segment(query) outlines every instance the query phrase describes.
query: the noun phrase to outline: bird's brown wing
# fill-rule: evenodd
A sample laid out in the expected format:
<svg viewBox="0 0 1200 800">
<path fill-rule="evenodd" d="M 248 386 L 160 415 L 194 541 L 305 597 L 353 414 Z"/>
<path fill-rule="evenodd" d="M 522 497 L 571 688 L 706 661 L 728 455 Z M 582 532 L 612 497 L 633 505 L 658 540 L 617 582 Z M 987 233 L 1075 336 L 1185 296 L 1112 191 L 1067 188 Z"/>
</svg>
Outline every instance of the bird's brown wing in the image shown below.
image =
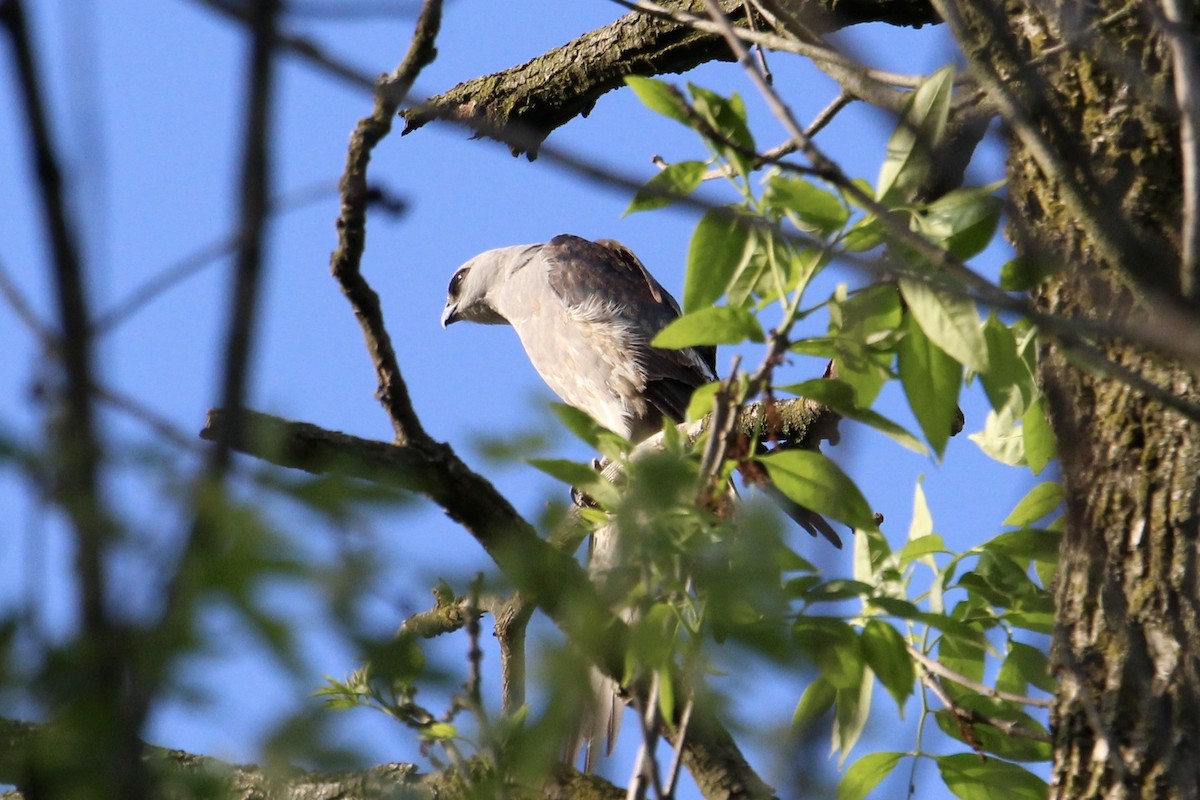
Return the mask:
<svg viewBox="0 0 1200 800">
<path fill-rule="evenodd" d="M 683 420 L 693 390 L 715 379 L 715 347 L 670 350 L 651 347 L 649 341 L 680 314 L 679 306 L 669 292 L 656 281 L 637 257 L 625 246 L 611 240 L 596 242 L 565 234 L 557 236 L 544 246 L 542 253 L 548 264 L 548 278 L 551 286 L 568 307 L 587 308 L 599 322 L 622 326 L 633 333 L 634 347 L 624 357 L 635 359 L 645 376 L 644 397 L 659 413 L 675 421 Z"/>
</svg>

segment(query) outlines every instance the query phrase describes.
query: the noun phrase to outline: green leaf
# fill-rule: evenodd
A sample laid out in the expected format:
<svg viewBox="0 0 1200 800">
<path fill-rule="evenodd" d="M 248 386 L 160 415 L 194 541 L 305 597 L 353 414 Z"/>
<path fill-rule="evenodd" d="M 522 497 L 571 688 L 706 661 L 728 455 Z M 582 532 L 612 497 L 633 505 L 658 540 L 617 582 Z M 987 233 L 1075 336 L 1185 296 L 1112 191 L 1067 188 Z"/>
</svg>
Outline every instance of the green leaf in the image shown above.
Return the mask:
<svg viewBox="0 0 1200 800">
<path fill-rule="evenodd" d="M 1044 781 L 1032 773 L 1017 765 L 997 759 L 982 760 L 972 752 L 935 757 L 943 780 L 951 791 L 962 800 L 1045 800 L 1048 794 L 1048 786 Z"/>
<path fill-rule="evenodd" d="M 1039 397 L 1037 401 L 1030 406 L 1022 418 L 1022 428 L 1026 461 L 1034 475 L 1040 474 L 1056 453 L 1056 440 L 1046 418 L 1044 397 Z"/>
<path fill-rule="evenodd" d="M 712 412 L 714 408 L 714 399 L 721 386 L 721 382 L 713 381 L 694 390 L 690 398 L 686 415 L 687 420 L 697 420 Z"/>
<path fill-rule="evenodd" d="M 655 336 L 651 343 L 654 347 L 674 349 L 704 345 L 738 344 L 748 340 L 759 343 L 765 340 L 761 327 L 754 315 L 744 309 L 728 307 L 706 307 L 687 313 L 672 322 Z"/>
<path fill-rule="evenodd" d="M 729 209 L 715 209 L 706 213 L 695 229 L 689 247 L 684 292 L 684 310 L 691 311 L 710 306 L 726 292 L 734 276 L 741 270 L 752 255 L 750 228 Z"/>
<path fill-rule="evenodd" d="M 620 495 L 615 486 L 603 477 L 602 473 L 594 469 L 590 465 L 561 459 L 530 459 L 527 463 L 545 473 L 571 486 L 583 491 L 601 506 L 607 509 L 615 508 L 619 502 Z"/>
<path fill-rule="evenodd" d="M 803 616 L 793 624 L 793 637 L 797 644 L 812 660 L 820 670 L 823 678 L 836 689 L 857 688 L 863 679 L 864 662 L 859 636 L 852 627 L 842 620 L 830 617 Z"/>
<path fill-rule="evenodd" d="M 938 647 L 938 661 L 955 672 L 977 682 L 981 682 L 983 677 L 985 650 L 985 644 L 982 639 L 971 640 L 948 635 L 941 638 Z"/>
<path fill-rule="evenodd" d="M 964 261 L 982 251 L 990 242 L 998 225 L 1003 202 L 993 194 L 998 186 L 993 185 L 985 187 L 957 189 L 946 194 L 926 206 L 925 213 L 917 217 L 920 231 L 942 246 L 957 258 Z"/>
<path fill-rule="evenodd" d="M 867 663 L 896 701 L 902 717 L 905 703 L 914 690 L 915 672 L 913 659 L 908 652 L 904 639 L 892 626 L 880 620 L 875 619 L 867 621 L 862 633 L 862 648 Z"/>
<path fill-rule="evenodd" d="M 571 405 L 559 403 L 550 403 L 550 410 L 571 433 L 594 449 L 607 449 L 606 440 L 617 440 L 621 438 L 611 432 L 595 421 L 587 414 Z"/>
<path fill-rule="evenodd" d="M 893 342 L 898 328 L 903 324 L 899 293 L 894 284 L 880 283 L 846 297 L 844 287 L 840 287 L 833 302 L 829 306 L 829 333 L 833 347 L 833 356 L 839 378 L 855 388 L 857 405 L 864 408 L 870 407 L 884 382 L 890 377 L 889 367 L 894 358 Z"/>
<path fill-rule="evenodd" d="M 721 141 L 712 142 L 716 148 L 743 177 L 750 174 L 756 151 L 756 146 L 748 126 L 745 106 L 740 96 L 735 93 L 728 98 L 706 89 L 689 83 L 688 87 L 693 99 L 693 107 L 698 116 L 702 119 L 721 137 L 735 146 L 730 146 Z"/>
<path fill-rule="evenodd" d="M 997 678 L 997 688 L 1019 694 L 1025 694 L 1029 684 L 1051 694 L 1057 690 L 1057 681 L 1050 675 L 1046 653 L 1039 648 L 1013 640 L 1007 655 L 1002 665 Z"/>
<path fill-rule="evenodd" d="M 876 530 L 873 512 L 856 484 L 831 460 L 819 452 L 793 449 L 766 454 L 759 459 L 766 467 L 773 482 L 784 494 L 797 503 L 818 513 L 841 521 L 857 529 Z"/>
<path fill-rule="evenodd" d="M 840 751 L 839 766 L 843 764 L 865 728 L 870 712 L 871 698 L 873 693 L 874 681 L 869 669 L 865 669 L 860 685 L 838 690 L 835 702 L 835 724 L 832 745 L 834 750 Z"/>
<path fill-rule="evenodd" d="M 1064 497 L 1063 487 L 1058 483 L 1052 481 L 1042 483 L 1036 486 L 1027 493 L 1004 521 L 1003 525 L 1020 526 L 1027 526 L 1042 519 L 1058 508 Z"/>
<path fill-rule="evenodd" d="M 1012 408 L 1016 414 L 1022 412 L 1031 401 L 1035 392 L 1034 377 L 1028 365 L 1018 352 L 1013 331 L 992 314 L 984 323 L 984 334 L 988 350 L 988 369 L 979 376 L 992 407 L 999 415 Z"/>
<path fill-rule="evenodd" d="M 962 366 L 930 340 L 913 317 L 909 315 L 905 324 L 905 335 L 898 344 L 898 363 L 901 380 L 908 401 L 930 444 L 939 456 L 943 453 L 954 421 L 959 389 L 962 381 Z"/>
<path fill-rule="evenodd" d="M 884 226 L 877 216 L 867 216 L 857 221 L 840 240 L 841 247 L 848 252 L 862 252 L 870 250 L 882 244 L 884 240 Z"/>
<path fill-rule="evenodd" d="M 682 161 L 668 166 L 662 170 L 638 190 L 630 204 L 624 211 L 625 215 L 638 211 L 657 209 L 669 205 L 679 198 L 687 196 L 699 186 L 707 169 L 706 163 L 701 161 Z"/>
<path fill-rule="evenodd" d="M 912 315 L 929 338 L 943 350 L 961 363 L 980 373 L 986 372 L 988 368 L 988 346 L 975 305 L 970 299 L 950 295 L 935 288 L 926 282 L 900 279 L 901 291 Z"/>
<path fill-rule="evenodd" d="M 1048 761 L 1052 753 L 1051 743 L 1009 734 L 994 726 L 983 723 L 977 723 L 970 726 L 969 739 L 964 733 L 959 719 L 949 710 L 940 710 L 934 714 L 939 728 L 950 737 L 979 747 L 987 752 L 1008 760 L 1028 762 Z M 996 702 L 977 695 L 969 695 L 962 691 L 949 690 L 956 703 L 964 708 L 977 710 L 986 717 L 1018 722 L 1031 729 L 1045 733 L 1043 726 L 1028 716 L 1001 706 Z"/>
<path fill-rule="evenodd" d="M 904 546 L 899 555 L 899 564 L 901 568 L 916 560 L 931 554 L 948 552 L 942 537 L 937 534 L 930 534 L 916 539 L 912 539 Z"/>
<path fill-rule="evenodd" d="M 1027 292 L 1048 281 L 1059 270 L 1059 265 L 1053 261 L 1025 256 L 1019 256 L 1002 265 L 999 280 L 999 287 L 1006 291 Z"/>
<path fill-rule="evenodd" d="M 663 81 L 642 77 L 629 75 L 624 78 L 625 82 L 646 107 L 663 115 L 689 126 L 690 122 L 684 99 L 677 89 Z"/>
<path fill-rule="evenodd" d="M 887 156 L 881 168 L 876 189 L 876 198 L 889 203 L 905 202 L 908 197 L 924 180 L 930 169 L 932 155 L 943 135 L 950 108 L 955 73 L 953 67 L 947 66 L 927 77 L 907 100 L 896 127 L 887 145 Z"/>
<path fill-rule="evenodd" d="M 913 513 L 907 538 L 908 543 L 911 544 L 917 540 L 925 538 L 933 534 L 933 521 L 923 489 L 923 476 L 919 476 L 915 484 L 913 503 Z M 906 544 L 905 550 L 909 549 Z"/>
<path fill-rule="evenodd" d="M 981 549 L 994 551 L 1016 559 L 1031 559 L 1039 563 L 1057 564 L 1062 536 L 1060 531 L 1024 527 L 1020 529 L 1000 534 L 980 547 Z"/>
<path fill-rule="evenodd" d="M 456 727 L 450 723 L 442 722 L 434 722 L 422 728 L 420 732 L 424 738 L 432 740 L 447 740 L 455 738 L 457 733 Z"/>
<path fill-rule="evenodd" d="M 804 179 L 775 174 L 769 180 L 762 199 L 768 208 L 779 213 L 789 213 L 795 215 L 803 224 L 798 227 L 811 229 L 819 233 L 828 233 L 840 229 L 849 219 L 849 211 L 837 195 L 818 187 Z"/>
<path fill-rule="evenodd" d="M 1012 408 L 1007 406 L 1003 412 L 988 411 L 983 431 L 967 436 L 987 455 L 998 462 L 1011 466 L 1021 466 L 1026 463 L 1023 431 L 1015 423 L 1012 417 Z"/>
<path fill-rule="evenodd" d="M 802 695 L 793 714 L 792 728 L 802 730 L 808 727 L 826 712 L 833 704 L 836 697 L 836 688 L 824 678 L 818 677 L 808 686 Z"/>
<path fill-rule="evenodd" d="M 866 755 L 854 763 L 846 772 L 838 784 L 837 793 L 837 800 L 863 800 L 885 778 L 889 775 L 904 754 L 896 752 L 878 752 Z"/>
<path fill-rule="evenodd" d="M 926 447 L 908 431 L 901 426 L 872 410 L 859 407 L 856 401 L 856 392 L 853 386 L 839 379 L 813 379 L 797 384 L 779 387 L 779 391 L 786 392 L 819 401 L 844 417 L 856 420 L 878 430 L 912 451 L 923 455 L 928 452 Z"/>
</svg>

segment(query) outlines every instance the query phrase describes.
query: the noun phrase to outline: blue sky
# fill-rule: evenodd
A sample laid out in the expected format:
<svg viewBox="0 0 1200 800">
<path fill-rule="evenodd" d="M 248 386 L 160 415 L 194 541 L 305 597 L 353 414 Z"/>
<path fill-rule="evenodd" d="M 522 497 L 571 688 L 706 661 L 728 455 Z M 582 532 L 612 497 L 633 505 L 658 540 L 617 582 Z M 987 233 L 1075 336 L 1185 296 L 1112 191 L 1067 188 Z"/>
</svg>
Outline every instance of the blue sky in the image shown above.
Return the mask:
<svg viewBox="0 0 1200 800">
<path fill-rule="evenodd" d="M 512 330 L 474 326 L 439 327 L 446 282 L 459 264 L 485 249 L 570 234 L 621 239 L 678 296 L 694 215 L 677 209 L 622 217 L 630 192 L 596 185 L 543 158 L 532 163 L 454 127 L 433 125 L 402 138 L 394 133 L 375 152 L 371 176 L 409 203 L 400 221 L 371 218 L 363 270 L 378 292 L 416 409 L 432 434 L 450 442 L 531 517 L 564 491 L 529 466 L 492 464 L 478 454 L 478 440 L 548 429 L 550 394 L 527 363 Z M 180 0 L 36 0 L 30 3 L 58 140 L 66 157 L 76 216 L 82 221 L 94 306 L 102 311 L 172 264 L 232 231 L 246 37 L 197 3 Z M 373 398 L 374 378 L 356 323 L 327 271 L 337 205 L 334 189 L 354 122 L 370 110 L 370 98 L 286 56 L 279 73 L 273 148 L 277 197 L 318 196 L 272 221 L 269 268 L 249 406 L 359 435 L 387 440 L 391 428 Z M 327 675 L 343 676 L 356 666 L 354 655 L 305 593 L 277 586 L 271 600 L 302 624 L 305 656 L 302 674 L 289 678 L 219 609 L 208 617 L 214 651 L 181 671 L 182 683 L 201 692 L 201 702 L 173 702 L 158 710 L 146 737 L 155 743 L 242 761 L 259 760 L 264 737 Z M 193 435 L 214 401 L 229 262 L 219 261 L 141 310 L 103 341 L 99 362 L 109 381 Z M 907 451 L 885 438 L 846 421 L 841 445 L 826 450 L 861 485 L 894 544 L 907 534 L 915 479 L 923 473 L 936 528 L 955 549 L 985 541 L 1030 484 L 1027 472 L 996 466 L 962 435 L 951 442 L 942 465 Z M 448 2 L 436 61 L 419 79 L 415 92 L 428 96 L 469 78 L 517 64 L 621 14 L 614 3 L 468 3 Z M 486 558 L 467 535 L 427 503 L 372 517 L 353 533 L 379 560 L 365 615 L 380 633 L 427 605 L 433 579 L 487 568 Z M 33 608 L 51 637 L 72 625 L 67 542 L 57 521 L 10 470 L 0 473 L 0 505 L 10 510 L 0 524 L 0 605 Z M 592 113 L 552 135 L 554 145 L 645 180 L 654 174 L 653 155 L 673 161 L 705 155 L 692 133 L 644 108 L 625 90 L 603 96 Z M 21 128 L 12 112 L 0 120 L 0 261 L 44 319 L 51 305 L 48 272 Z M 412 19 L 399 15 L 350 21 L 300 17 L 292 25 L 371 74 L 392 70 L 407 46 Z M 0 426 L 32 440 L 41 425 L 29 392 L 43 355 L 7 307 L 0 307 Z M 929 73 L 953 58 L 939 30 L 899 31 L 872 26 L 839 37 L 875 66 L 915 73 Z M 892 123 L 882 114 L 852 105 L 817 140 L 849 173 L 875 179 Z M 417 757 L 408 734 L 377 714 L 353 712 L 336 720 L 337 737 L 369 762 Z M 772 56 L 777 85 L 800 119 L 809 120 L 838 93 L 833 83 L 798 59 Z M 160 544 L 169 538 L 175 513 L 126 470 L 110 486 L 138 532 Z M 718 63 L 670 80 L 745 95 L 760 145 L 786 138 L 737 67 Z M 336 535 L 293 512 L 279 512 L 285 538 L 318 560 L 337 553 Z M 786 723 L 803 684 L 783 678 L 757 689 L 752 716 L 769 710 L 773 725 Z M 873 732 L 851 759 L 875 746 L 909 750 L 913 734 L 892 724 Z M 130 591 L 120 599 L 134 611 L 154 601 L 136 559 L 127 566 Z M 145 441 L 145 430 L 117 413 L 104 417 L 113 442 Z M 897 387 L 890 387 L 875 408 L 904 424 L 913 420 Z M 987 403 L 976 386 L 963 399 L 968 432 L 981 428 Z M 849 554 L 826 552 L 797 533 L 799 548 L 848 575 Z M 553 428 L 545 453 L 584 459 L 589 453 Z M 778 376 L 786 384 L 820 375 L 821 363 L 799 358 Z M 999 175 L 999 155 L 991 147 L 981 154 L 976 184 Z M 0 102 L 17 108 L 12 82 L 1 69 Z M 992 275 L 1007 253 L 995 246 L 979 264 Z M 5 714 L 30 709 L 18 694 L 8 693 Z M 859 276 L 834 271 L 815 292 Z M 919 787 L 932 790 L 938 779 L 928 772 Z M 877 721 L 895 720 L 884 704 Z"/>
</svg>

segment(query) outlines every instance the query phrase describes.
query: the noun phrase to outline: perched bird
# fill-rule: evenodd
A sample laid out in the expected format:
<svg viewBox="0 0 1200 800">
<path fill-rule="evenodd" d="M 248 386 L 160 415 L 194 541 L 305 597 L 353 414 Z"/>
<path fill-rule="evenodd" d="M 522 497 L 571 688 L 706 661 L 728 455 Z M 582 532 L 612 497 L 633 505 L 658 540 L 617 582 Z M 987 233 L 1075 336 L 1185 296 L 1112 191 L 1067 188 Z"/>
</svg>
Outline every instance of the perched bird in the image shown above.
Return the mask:
<svg viewBox="0 0 1200 800">
<path fill-rule="evenodd" d="M 570 235 L 559 235 L 546 244 L 521 245 L 486 251 L 459 268 L 451 280 L 442 320 L 444 326 L 461 320 L 490 324 L 508 324 L 515 328 L 535 369 L 563 401 L 584 411 L 605 427 L 636 442 L 662 429 L 662 418 L 681 421 L 694 388 L 716 380 L 714 347 L 665 350 L 649 346 L 652 338 L 681 312 L 676 302 L 626 247 L 612 240 L 590 241 Z"/>
<path fill-rule="evenodd" d="M 714 347 L 696 347 L 674 350 L 651 347 L 653 337 L 681 314 L 678 304 L 628 248 L 613 240 L 590 241 L 564 233 L 543 244 L 520 245 L 490 250 L 467 261 L 452 277 L 442 318 L 443 327 L 458 321 L 512 325 L 536 370 L 561 400 L 585 412 L 602 425 L 636 443 L 661 430 L 664 419 L 682 422 L 693 390 L 717 379 Z M 821 516 L 790 501 L 770 485 L 764 491 L 813 536 L 819 532 L 840 548 L 839 536 Z M 610 750 L 621 708 L 609 681 L 597 686 L 599 696 L 608 696 L 582 734 L 587 738 L 607 732 Z M 598 541 L 593 544 L 592 569 L 612 567 L 614 544 Z"/>
</svg>

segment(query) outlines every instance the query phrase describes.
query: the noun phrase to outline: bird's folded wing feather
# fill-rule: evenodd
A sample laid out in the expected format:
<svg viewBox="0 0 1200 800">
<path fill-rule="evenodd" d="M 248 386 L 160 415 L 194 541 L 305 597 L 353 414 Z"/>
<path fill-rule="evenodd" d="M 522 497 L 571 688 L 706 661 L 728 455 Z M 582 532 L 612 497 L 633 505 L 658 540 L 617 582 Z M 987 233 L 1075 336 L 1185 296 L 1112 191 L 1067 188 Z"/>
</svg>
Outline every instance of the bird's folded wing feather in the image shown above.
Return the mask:
<svg viewBox="0 0 1200 800">
<path fill-rule="evenodd" d="M 591 242 L 575 236 L 563 235 L 554 238 L 542 249 L 548 265 L 548 281 L 568 308 L 583 310 L 597 322 L 623 327 L 630 345 L 630 351 L 613 356 L 634 360 L 645 377 L 643 396 L 662 415 L 676 421 L 684 419 L 688 401 L 694 389 L 715 379 L 715 347 L 672 350 L 650 347 L 651 338 L 681 314 L 678 305 L 668 292 L 654 279 L 631 251 L 613 240 Z"/>
</svg>

